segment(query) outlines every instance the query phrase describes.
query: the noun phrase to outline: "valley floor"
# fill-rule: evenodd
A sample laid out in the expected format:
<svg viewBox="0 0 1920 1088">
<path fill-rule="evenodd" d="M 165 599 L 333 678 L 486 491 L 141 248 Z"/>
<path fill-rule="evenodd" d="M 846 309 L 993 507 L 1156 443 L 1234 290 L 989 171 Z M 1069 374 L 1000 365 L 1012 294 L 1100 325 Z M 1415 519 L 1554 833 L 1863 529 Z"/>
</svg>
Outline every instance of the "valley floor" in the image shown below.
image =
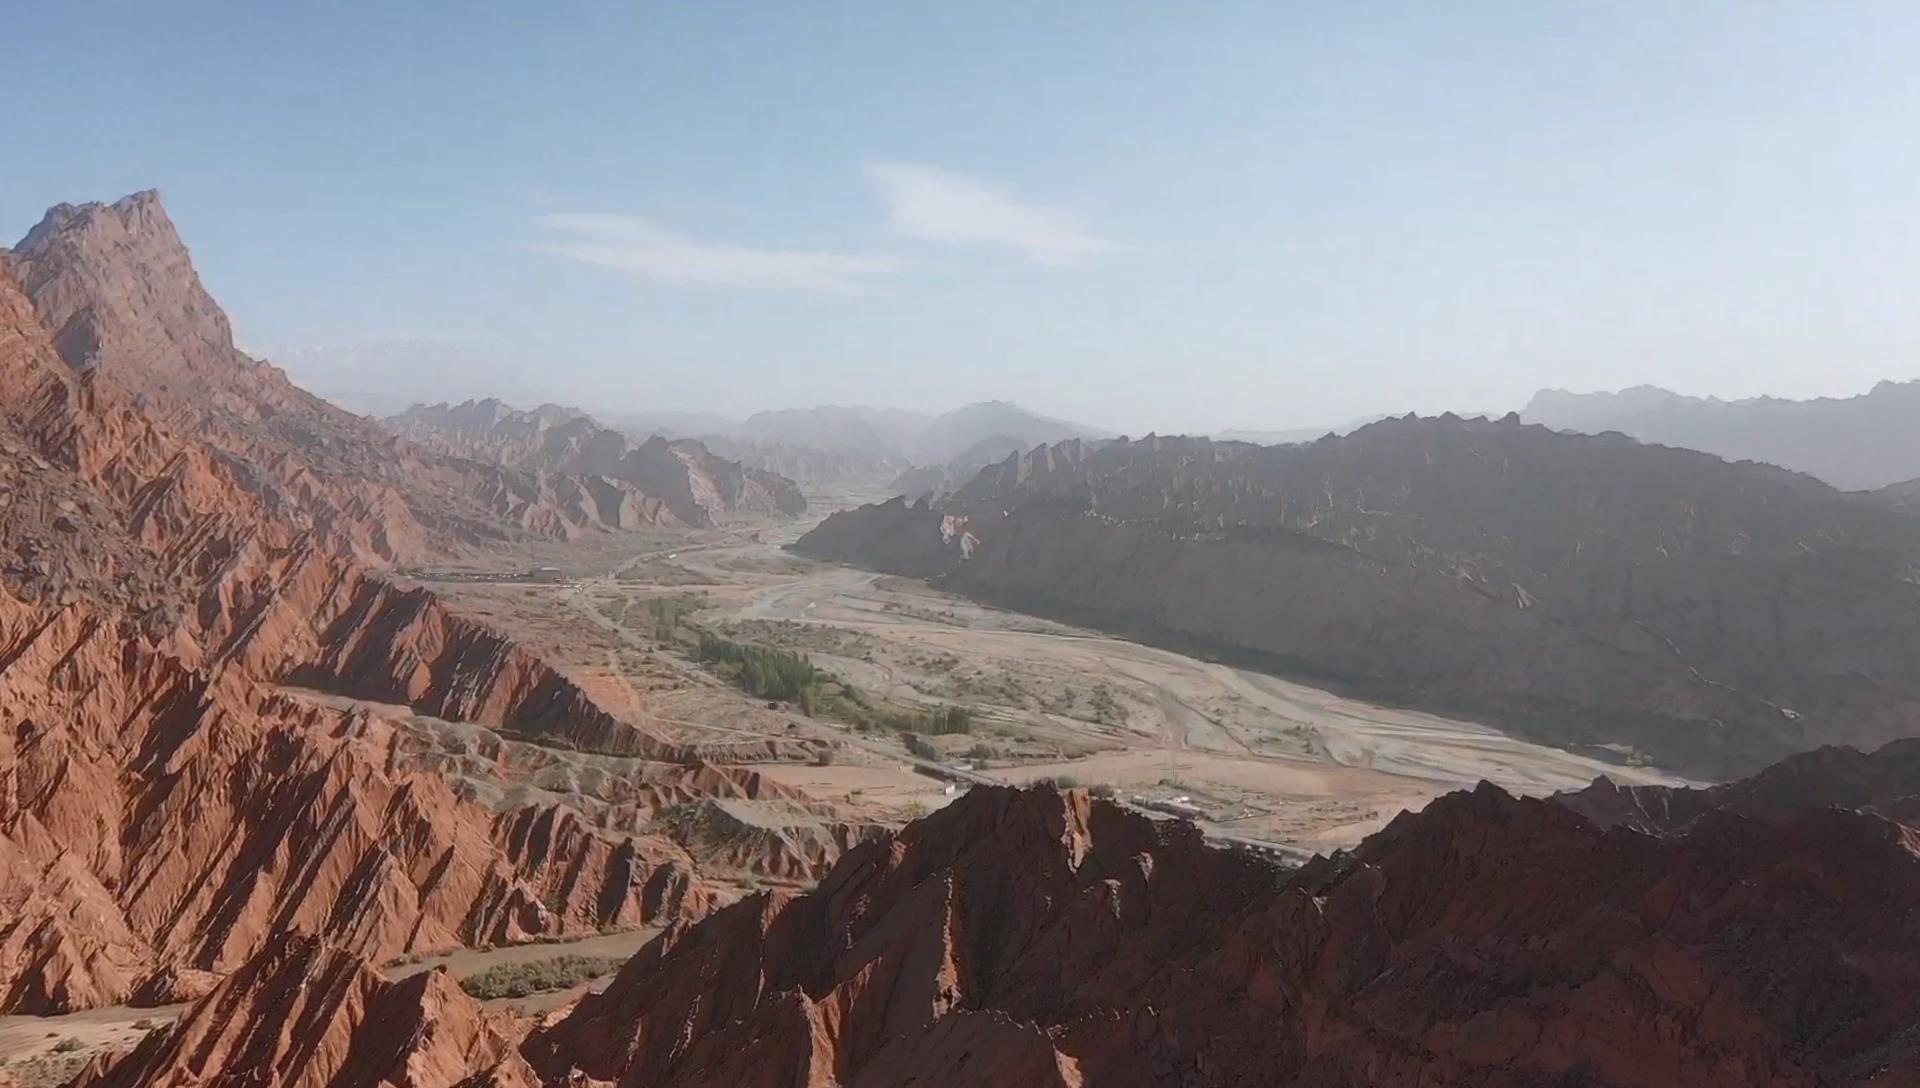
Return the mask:
<svg viewBox="0 0 1920 1088">
<path fill-rule="evenodd" d="M 547 652 L 609 704 L 626 698 L 691 739 L 810 736 L 834 739 L 843 747 L 833 766 L 778 764 L 756 768 L 864 819 L 891 821 L 946 799 L 926 770 L 1014 783 L 1056 776 L 1193 816 L 1211 832 L 1310 852 L 1351 845 L 1405 809 L 1418 809 L 1434 796 L 1488 779 L 1516 793 L 1539 794 L 1583 786 L 1602 773 L 1624 783 L 1673 783 L 1670 775 L 1517 739 L 1482 725 L 1413 710 L 1380 706 L 1285 679 L 970 602 L 920 582 L 802 559 L 783 550 L 815 522 L 699 531 L 616 552 L 558 551 L 514 558 L 562 564 L 573 580 L 559 587 L 462 583 L 435 586 L 457 606 L 477 612 Z M 970 732 L 926 738 L 937 753 L 910 755 L 888 729 L 861 730 L 751 698 L 700 667 L 657 628 L 662 609 L 685 613 L 692 624 L 735 640 L 793 650 L 879 703 L 906 713 L 959 705 L 972 711 Z M 816 508 L 831 508 L 864 496 L 816 498 Z"/>
</svg>

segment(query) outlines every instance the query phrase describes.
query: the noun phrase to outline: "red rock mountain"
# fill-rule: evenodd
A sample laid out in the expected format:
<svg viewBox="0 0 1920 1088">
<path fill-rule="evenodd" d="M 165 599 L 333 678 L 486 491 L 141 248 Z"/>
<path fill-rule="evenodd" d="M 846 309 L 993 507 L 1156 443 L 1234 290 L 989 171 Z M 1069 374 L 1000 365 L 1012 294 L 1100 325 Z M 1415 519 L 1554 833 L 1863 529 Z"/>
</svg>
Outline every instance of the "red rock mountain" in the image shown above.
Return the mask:
<svg viewBox="0 0 1920 1088">
<path fill-rule="evenodd" d="M 808 508 L 799 488 L 790 479 L 716 456 L 701 441 L 653 436 L 637 442 L 622 431 L 603 426 L 583 413 L 551 405 L 524 412 L 492 399 L 416 407 L 385 421 L 396 433 L 421 445 L 514 468 L 546 474 L 585 475 L 618 480 L 662 501 L 682 524 L 704 528 L 738 515 L 799 516 Z"/>
<path fill-rule="evenodd" d="M 577 687 L 526 649 L 447 610 L 429 592 L 397 590 L 352 558 L 392 552 L 384 532 L 424 507 L 374 477 L 334 476 L 336 454 L 350 463 L 368 455 L 350 436 L 365 429 L 322 410 L 313 418 L 355 429 L 343 436 L 303 429 L 305 397 L 265 370 L 212 350 L 223 346 L 224 319 L 163 272 L 166 247 L 148 255 L 136 238 L 106 246 L 164 262 L 126 272 L 140 288 L 125 292 L 62 266 L 57 240 L 108 213 L 56 212 L 35 235 L 28 269 L 50 308 L 39 313 L 7 269 L 0 268 L 0 1012 L 54 1010 L 200 994 L 286 932 L 314 933 L 345 953 L 378 961 L 401 953 L 696 918 L 715 901 L 684 851 L 662 837 L 597 826 L 565 808 L 492 811 L 461 801 L 438 775 L 409 772 L 398 724 L 290 696 L 286 684 L 388 703 L 534 740 L 677 762 L 708 758 L 769 759 L 778 746 L 688 748 L 598 707 Z M 110 217 L 136 223 L 159 211 L 146 199 L 121 202 Z M 153 319 L 126 299 L 186 312 Z"/>
<path fill-rule="evenodd" d="M 150 1035 L 129 1055 L 107 1069 L 88 1069 L 71 1088 L 183 1088 L 211 1085 L 270 1084 L 287 1088 L 453 1088 L 486 1069 L 501 1086 L 533 1083 L 512 1049 L 521 1025 L 486 1011 L 441 971 L 418 974 L 397 982 L 384 981 L 362 961 L 312 938 L 281 936 L 271 942 L 169 1030 Z"/>
<path fill-rule="evenodd" d="M 1401 818 L 1353 852 L 1291 874 L 1206 844 L 1187 826 L 1148 820 L 1077 793 L 980 789 L 896 837 L 849 853 L 812 894 L 758 896 L 649 945 L 608 989 L 531 1038 L 523 1053 L 548 1084 L 843 1086 L 944 1085 L 1821 1085 L 1914 1083 L 1920 1004 L 1920 835 L 1877 816 L 1811 808 L 1777 823 L 1715 813 L 1671 841 L 1598 828 L 1561 805 L 1513 798 L 1486 784 Z"/>
<path fill-rule="evenodd" d="M 1515 421 L 1405 418 L 1304 445 L 1263 447 L 1188 438 L 1047 446 L 989 468 L 938 505 L 883 504 L 833 516 L 796 546 L 808 554 L 937 579 L 943 587 L 1030 611 L 1052 613 L 1143 637 L 1203 648 L 1404 703 L 1484 717 L 1514 732 L 1560 744 L 1629 747 L 1662 765 L 1712 778 L 1744 773 L 1822 742 L 1876 746 L 1920 730 L 1920 519 L 1786 471 L 1607 436 L 1565 435 Z M 977 546 L 969 560 L 941 531 L 944 518 L 964 518 Z"/>
<path fill-rule="evenodd" d="M 1767 818 L 1710 808 L 1665 837 L 1597 825 L 1564 804 L 1510 797 L 1490 785 L 1446 796 L 1346 852 L 1294 870 L 1207 843 L 1189 824 L 1151 819 L 1073 790 L 980 788 L 898 833 L 850 850 L 812 893 L 766 892 L 669 931 L 630 960 L 603 994 L 589 996 L 503 1055 L 472 1011 L 442 996 L 443 1033 L 407 989 L 387 1031 L 364 1011 L 381 988 L 319 947 L 269 945 L 182 1020 L 88 1084 L 317 1083 L 345 1068 L 381 1070 L 435 1042 L 420 1083 L 673 1088 L 677 1085 L 881 1088 L 909 1085 L 1210 1086 L 1743 1086 L 1910 1086 L 1920 1075 L 1920 831 L 1879 815 L 1823 805 L 1841 780 L 1876 780 L 1876 796 L 1920 788 L 1910 754 L 1898 750 L 1831 761 L 1844 772 L 1784 771 L 1806 794 L 1780 792 Z M 301 1057 L 325 1054 L 317 1081 Z"/>
<path fill-rule="evenodd" d="M 556 538 L 589 529 L 655 524 L 665 516 L 661 504 L 611 479 L 517 472 L 424 449 L 394 438 L 373 421 L 346 412 L 292 384 L 283 372 L 236 349 L 228 320 L 201 284 L 187 251 L 156 194 L 148 190 L 111 204 L 58 205 L 7 255 L 14 274 L 52 335 L 56 353 L 88 383 L 97 378 L 126 396 L 143 415 L 224 454 L 244 459 L 260 476 L 255 486 L 270 493 L 278 518 L 304 522 L 322 541 L 366 561 L 418 561 L 445 549 L 521 531 Z"/>
</svg>

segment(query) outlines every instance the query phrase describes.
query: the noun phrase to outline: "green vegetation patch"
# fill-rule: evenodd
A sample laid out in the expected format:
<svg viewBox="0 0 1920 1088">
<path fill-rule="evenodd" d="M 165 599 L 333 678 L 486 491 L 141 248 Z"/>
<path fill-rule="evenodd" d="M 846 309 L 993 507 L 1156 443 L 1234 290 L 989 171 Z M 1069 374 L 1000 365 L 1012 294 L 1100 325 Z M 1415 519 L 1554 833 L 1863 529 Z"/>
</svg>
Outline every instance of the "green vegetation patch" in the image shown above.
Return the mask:
<svg viewBox="0 0 1920 1088">
<path fill-rule="evenodd" d="M 615 970 L 623 961 L 619 958 L 564 954 L 544 959 L 518 963 L 499 964 L 460 980 L 462 991 L 477 999 L 523 998 L 537 994 L 567 989 Z"/>
</svg>

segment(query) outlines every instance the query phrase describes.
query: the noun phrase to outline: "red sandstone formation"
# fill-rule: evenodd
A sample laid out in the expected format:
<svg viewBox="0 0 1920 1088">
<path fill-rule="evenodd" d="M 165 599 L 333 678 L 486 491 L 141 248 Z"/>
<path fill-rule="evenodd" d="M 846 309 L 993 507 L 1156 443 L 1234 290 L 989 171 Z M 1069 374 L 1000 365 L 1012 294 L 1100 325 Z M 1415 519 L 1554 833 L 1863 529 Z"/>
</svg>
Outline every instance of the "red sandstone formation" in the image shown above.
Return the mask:
<svg viewBox="0 0 1920 1088">
<path fill-rule="evenodd" d="M 77 605 L 48 613 L 0 599 L 0 899 L 0 1010 L 46 1012 L 125 1001 L 179 999 L 168 980 L 231 970 L 276 932 L 305 929 L 371 958 L 697 916 L 712 903 L 684 851 L 656 837 L 609 836 L 551 810 L 494 816 L 458 800 L 437 776 L 395 774 L 385 764 L 393 726 L 375 717 L 293 703 L 231 668 L 201 670 L 128 640 L 103 618 Z"/>
<path fill-rule="evenodd" d="M 49 1012 L 129 1000 L 172 1001 L 203 991 L 279 934 L 305 930 L 366 958 L 699 916 L 713 901 L 684 851 L 664 839 L 603 829 L 557 809 L 492 813 L 458 799 L 438 777 L 406 773 L 393 763 L 393 725 L 375 716 L 295 703 L 277 690 L 292 681 L 571 745 L 680 760 L 717 753 L 667 743 L 641 723 L 613 718 L 541 660 L 419 591 L 399 591 L 369 574 L 353 556 L 396 556 L 457 526 L 377 475 L 355 475 L 398 447 L 367 446 L 360 426 L 237 353 L 154 202 L 141 197 L 107 209 L 58 209 L 6 266 L 24 270 L 44 303 L 40 313 L 0 267 L 0 723 L 0 1011 Z M 41 319 L 55 322 L 65 359 Z"/>
<path fill-rule="evenodd" d="M 605 992 L 531 1038 L 523 1052 L 547 1084 L 865 1086 L 913 1084 L 1538 1086 L 1543 1085 L 1853 1085 L 1911 1083 L 1920 1002 L 1920 835 L 1874 815 L 1815 809 L 1776 824 L 1716 812 L 1673 840 L 1599 829 L 1565 808 L 1480 787 L 1400 818 L 1353 853 L 1293 874 L 1207 845 L 1186 825 L 1154 822 L 1076 793 L 981 789 L 887 840 L 851 850 L 814 893 L 759 895 L 648 945 Z"/>
<path fill-rule="evenodd" d="M 389 983 L 351 955 L 313 938 L 278 936 L 170 1027 L 150 1034 L 128 1055 L 104 1068 L 88 1069 L 71 1088 L 200 1088 L 206 1086 L 272 1085 L 276 1088 L 453 1088 L 484 1072 L 501 1088 L 533 1085 L 532 1076 L 514 1052 L 519 1025 L 485 1010 L 442 971 L 427 972 Z"/>
</svg>

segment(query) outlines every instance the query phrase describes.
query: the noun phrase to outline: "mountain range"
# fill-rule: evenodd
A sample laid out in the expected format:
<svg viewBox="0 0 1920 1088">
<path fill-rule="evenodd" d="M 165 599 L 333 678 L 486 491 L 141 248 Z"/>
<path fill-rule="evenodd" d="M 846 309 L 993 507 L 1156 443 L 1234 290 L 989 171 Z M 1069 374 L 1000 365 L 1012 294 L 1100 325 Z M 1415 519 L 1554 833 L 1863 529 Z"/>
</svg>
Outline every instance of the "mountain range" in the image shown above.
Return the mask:
<svg viewBox="0 0 1920 1088">
<path fill-rule="evenodd" d="M 523 412 L 492 399 L 416 407 L 384 421 L 392 431 L 423 447 L 533 473 L 610 481 L 630 486 L 631 492 L 611 492 L 623 500 L 630 493 L 658 498 L 682 526 L 709 527 L 736 515 L 796 516 L 806 511 L 806 502 L 792 479 L 718 457 L 698 440 L 653 436 L 637 443 L 622 431 L 601 425 L 585 413 L 550 405 Z"/>
<path fill-rule="evenodd" d="M 1414 706 L 1477 715 L 1525 736 L 1620 753 L 1700 776 L 1743 773 L 1792 752 L 1832 741 L 1874 745 L 1920 732 L 1920 520 L 1888 503 L 1839 491 L 1807 475 L 1609 436 L 1563 434 L 1518 420 L 1406 417 L 1309 444 L 1265 447 L 1182 438 L 1059 444 L 1012 456 L 933 504 L 894 501 L 833 515 L 794 546 L 803 553 L 915 577 L 995 603 L 1216 653 Z"/>
<path fill-rule="evenodd" d="M 1753 460 L 1807 473 L 1846 490 L 1876 489 L 1920 478 L 1920 380 L 1902 382 L 1882 381 L 1867 393 L 1851 397 L 1796 400 L 1767 397 L 1738 400 L 1684 396 L 1651 385 L 1609 393 L 1576 394 L 1558 390 L 1541 390 L 1520 413 L 1525 420 L 1557 429 L 1593 433 L 1616 431 L 1650 442 L 1705 451 L 1733 460 Z"/>
</svg>

